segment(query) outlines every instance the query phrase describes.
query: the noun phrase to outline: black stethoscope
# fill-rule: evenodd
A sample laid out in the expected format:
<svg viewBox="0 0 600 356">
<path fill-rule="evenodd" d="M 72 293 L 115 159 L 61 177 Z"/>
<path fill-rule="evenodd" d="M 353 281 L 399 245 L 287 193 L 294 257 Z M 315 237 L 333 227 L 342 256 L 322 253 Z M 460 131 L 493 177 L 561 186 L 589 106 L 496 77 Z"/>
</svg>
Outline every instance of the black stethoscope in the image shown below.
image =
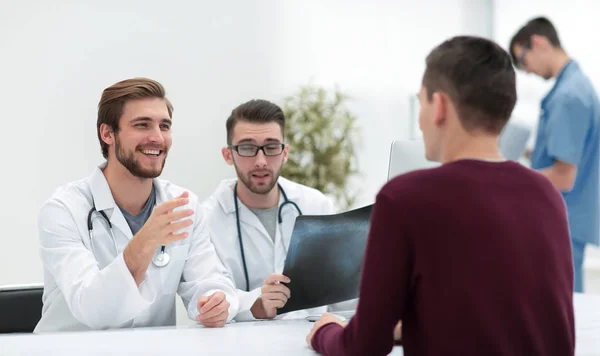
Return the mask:
<svg viewBox="0 0 600 356">
<path fill-rule="evenodd" d="M 98 212 L 105 220 L 108 223 L 109 229 L 108 229 L 112 240 L 116 256 L 118 256 L 119 252 L 117 247 L 115 238 L 112 229 L 112 225 L 110 221 L 104 211 L 97 211 L 94 204 L 88 214 L 87 220 L 87 224 L 91 246 L 92 252 L 95 256 L 94 240 L 93 233 L 93 213 Z M 153 264 L 158 267 L 163 267 L 167 265 L 170 261 L 170 255 L 166 251 L 166 246 L 162 245 L 161 249 L 159 254 L 155 254 L 152 259 Z"/>
<path fill-rule="evenodd" d="M 246 261 L 245 257 L 243 244 L 240 224 L 238 203 L 237 194 L 237 181 L 233 190 L 233 194 L 235 207 L 236 221 L 238 237 L 241 253 L 242 262 L 244 270 L 244 274 L 246 283 L 246 291 L 250 291 L 249 286 L 249 280 Z M 279 206 L 278 213 L 278 221 L 280 225 L 282 222 L 282 208 L 287 204 L 292 204 L 296 209 L 301 216 L 302 212 L 298 205 L 292 201 L 288 199 L 286 194 L 283 189 L 279 183 L 277 183 L 279 189 L 284 198 L 284 202 Z"/>
</svg>

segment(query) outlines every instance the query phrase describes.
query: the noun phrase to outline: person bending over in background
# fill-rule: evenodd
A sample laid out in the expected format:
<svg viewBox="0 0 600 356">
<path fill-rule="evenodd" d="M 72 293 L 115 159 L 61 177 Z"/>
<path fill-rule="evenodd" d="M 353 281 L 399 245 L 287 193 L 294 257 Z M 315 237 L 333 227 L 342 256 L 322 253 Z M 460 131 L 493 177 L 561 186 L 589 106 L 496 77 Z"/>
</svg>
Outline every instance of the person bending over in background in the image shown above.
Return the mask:
<svg viewBox="0 0 600 356">
<path fill-rule="evenodd" d="M 378 193 L 373 211 L 356 314 L 347 325 L 327 313 L 316 323 L 307 337 L 308 345 L 324 355 L 386 355 L 392 350 L 394 325 L 401 319 L 404 355 L 498 355 L 523 356 L 574 355 L 573 273 L 566 209 L 560 194 L 545 176 L 516 162 L 505 160 L 498 151 L 499 134 L 509 118 L 516 102 L 515 72 L 509 54 L 494 43 L 482 38 L 462 36 L 444 41 L 428 55 L 420 93 L 420 127 L 423 133 L 427 159 L 443 163 L 439 167 L 414 171 L 392 179 Z"/>
<path fill-rule="evenodd" d="M 531 20 L 516 33 L 511 40 L 509 48 L 515 66 L 528 73 L 532 73 L 545 79 L 555 78 L 554 86 L 542 101 L 534 150 L 530 153 L 531 168 L 538 170 L 547 177 L 562 194 L 567 207 L 571 238 L 575 280 L 574 285 L 574 292 L 584 292 L 584 279 L 583 266 L 586 244 L 600 245 L 600 194 L 599 190 L 600 178 L 599 174 L 600 156 L 600 102 L 591 81 L 583 72 L 577 62 L 569 57 L 562 47 L 556 29 L 548 19 L 541 17 Z"/>
</svg>

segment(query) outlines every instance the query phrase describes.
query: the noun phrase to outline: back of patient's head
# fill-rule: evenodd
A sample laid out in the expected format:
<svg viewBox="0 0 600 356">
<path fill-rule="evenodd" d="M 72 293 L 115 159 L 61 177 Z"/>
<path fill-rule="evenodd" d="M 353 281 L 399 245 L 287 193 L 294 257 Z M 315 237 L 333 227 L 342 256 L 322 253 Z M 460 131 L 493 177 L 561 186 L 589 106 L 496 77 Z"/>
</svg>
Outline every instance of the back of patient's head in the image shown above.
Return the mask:
<svg viewBox="0 0 600 356">
<path fill-rule="evenodd" d="M 266 100 L 259 99 L 255 99 L 246 102 L 233 109 L 229 117 L 226 122 L 227 138 L 227 144 L 232 145 L 234 130 L 235 126 L 239 121 L 243 121 L 252 123 L 261 124 L 275 122 L 280 126 L 282 135 L 283 137 L 285 130 L 285 117 L 282 109 L 277 105 Z"/>
<path fill-rule="evenodd" d="M 465 36 L 458 36 L 445 41 L 432 50 L 426 59 L 426 68 L 422 83 L 427 95 L 427 100 L 431 101 L 434 93 L 439 92 L 445 93 L 450 99 L 454 106 L 461 125 L 466 132 L 480 131 L 489 134 L 499 134 L 509 119 L 514 108 L 517 97 L 515 71 L 509 54 L 497 44 L 484 38 Z"/>
<path fill-rule="evenodd" d="M 118 82 L 105 89 L 102 94 L 98 107 L 97 128 L 97 132 L 101 147 L 103 156 L 108 159 L 108 146 L 101 138 L 100 128 L 102 124 L 107 124 L 116 135 L 119 131 L 119 124 L 125 103 L 132 100 L 151 98 L 157 98 L 164 99 L 170 116 L 172 119 L 173 106 L 166 97 L 166 92 L 163 86 L 158 82 L 154 80 L 146 78 L 133 78 Z"/>
</svg>

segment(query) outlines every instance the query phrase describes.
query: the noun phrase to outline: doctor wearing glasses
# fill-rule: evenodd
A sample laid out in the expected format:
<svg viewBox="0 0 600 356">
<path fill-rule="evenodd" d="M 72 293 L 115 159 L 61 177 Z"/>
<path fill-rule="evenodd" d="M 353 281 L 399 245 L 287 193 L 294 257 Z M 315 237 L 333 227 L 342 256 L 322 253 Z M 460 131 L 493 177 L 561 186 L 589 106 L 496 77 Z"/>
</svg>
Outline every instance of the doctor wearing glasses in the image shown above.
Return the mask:
<svg viewBox="0 0 600 356">
<path fill-rule="evenodd" d="M 292 295 L 284 284 L 291 280 L 282 274 L 286 256 L 296 218 L 302 214 L 323 215 L 334 213 L 333 203 L 325 195 L 315 189 L 293 182 L 280 176 L 280 171 L 288 156 L 289 147 L 284 142 L 285 119 L 283 111 L 276 105 L 264 100 L 251 100 L 235 108 L 226 122 L 227 146 L 222 149 L 222 155 L 226 162 L 234 167 L 238 179 L 223 180 L 215 191 L 203 204 L 212 241 L 222 261 L 235 281 L 240 304 L 236 321 L 274 318 L 277 314 L 277 309 L 283 307 Z M 341 310 L 347 307 L 342 304 L 337 304 L 331 308 L 325 307 L 287 313 L 280 318 L 296 318 L 323 313 L 328 310 Z"/>
<path fill-rule="evenodd" d="M 209 238 L 197 197 L 192 193 L 160 178 L 171 143 L 172 108 L 160 83 L 143 77 L 118 82 L 104 91 L 98 107 L 97 130 L 105 162 L 96 168 L 89 177 L 59 187 L 41 209 L 38 220 L 41 255 L 44 272 L 43 308 L 41 318 L 34 333 L 176 325 L 176 293 L 182 297 L 189 317 L 207 327 L 221 327 L 236 315 L 238 306 L 236 291 Z"/>
</svg>

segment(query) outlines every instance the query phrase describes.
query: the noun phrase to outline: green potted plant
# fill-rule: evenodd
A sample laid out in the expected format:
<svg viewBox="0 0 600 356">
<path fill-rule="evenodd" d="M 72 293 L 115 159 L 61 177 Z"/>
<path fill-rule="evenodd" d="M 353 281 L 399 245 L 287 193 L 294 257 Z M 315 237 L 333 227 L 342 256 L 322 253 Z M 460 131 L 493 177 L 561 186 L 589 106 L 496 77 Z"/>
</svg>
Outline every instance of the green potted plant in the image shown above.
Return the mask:
<svg viewBox="0 0 600 356">
<path fill-rule="evenodd" d="M 331 93 L 324 88 L 309 84 L 301 86 L 297 93 L 284 99 L 283 109 L 286 117 L 286 128 L 285 139 L 291 148 L 288 159 L 282 170 L 282 176 L 297 182 L 314 188 L 333 198 L 337 207 L 342 210 L 352 207 L 358 195 L 358 190 L 351 191 L 348 186 L 350 179 L 359 173 L 356 152 L 359 144 L 358 131 L 356 124 L 356 117 L 344 106 L 350 98 L 341 92 L 337 86 Z"/>
</svg>

